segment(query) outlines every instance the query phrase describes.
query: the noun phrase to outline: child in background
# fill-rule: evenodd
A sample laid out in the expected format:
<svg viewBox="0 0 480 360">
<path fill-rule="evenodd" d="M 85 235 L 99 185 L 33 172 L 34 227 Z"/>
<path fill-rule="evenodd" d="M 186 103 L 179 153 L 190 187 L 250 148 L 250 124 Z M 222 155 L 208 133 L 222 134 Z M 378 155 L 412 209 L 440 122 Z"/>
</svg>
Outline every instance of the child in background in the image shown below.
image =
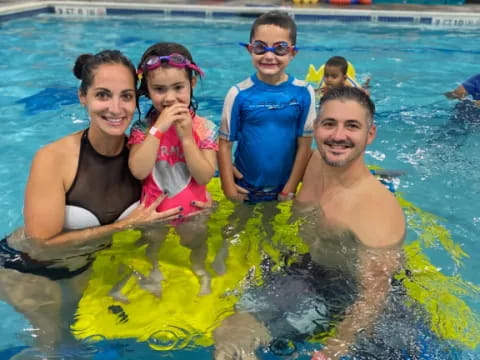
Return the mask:
<svg viewBox="0 0 480 360">
<path fill-rule="evenodd" d="M 179 43 L 161 42 L 152 46 L 143 54 L 138 70 L 140 81 L 138 96 L 143 95 L 151 99 L 152 105 L 145 118 L 134 123 L 129 140 L 131 146 L 129 166 L 134 176 L 143 181 L 142 197 L 147 205 L 163 194 L 168 195 L 158 206 L 157 211 L 181 206 L 183 216 L 199 210 L 208 201 L 206 186 L 216 172 L 216 154 L 217 146 L 213 123 L 197 115 L 193 92 L 198 77 L 203 75 L 202 70 L 195 64 L 189 51 Z M 176 229 L 181 238 L 182 244 L 192 249 L 191 259 L 194 272 L 200 279 L 200 294 L 209 293 L 210 278 L 204 267 L 207 234 L 206 221 L 201 224 L 196 221 L 182 221 L 176 224 Z M 150 278 L 162 279 L 156 260 Z"/>
<path fill-rule="evenodd" d="M 472 76 L 466 80 L 456 88 L 452 91 L 447 92 L 444 94 L 447 98 L 452 99 L 457 99 L 461 100 L 466 98 L 470 95 L 474 102 L 478 106 L 480 106 L 480 74 L 475 74 L 477 75 Z"/>
<path fill-rule="evenodd" d="M 307 163 L 311 153 L 312 127 L 315 116 L 315 100 L 313 88 L 307 82 L 296 79 L 285 72 L 287 67 L 296 54 L 296 24 L 286 12 L 272 11 L 262 15 L 253 22 L 250 34 L 250 43 L 244 45 L 251 56 L 256 73 L 230 89 L 225 99 L 221 122 L 218 159 L 222 188 L 227 198 L 234 201 L 245 201 L 253 203 L 261 201 L 292 199 L 302 178 Z M 232 146 L 237 142 L 234 160 L 232 163 Z"/>
<path fill-rule="evenodd" d="M 321 98 L 329 89 L 342 87 L 343 86 L 347 86 L 359 88 L 364 90 L 368 95 L 368 91 L 365 89 L 369 87 L 370 78 L 367 79 L 363 86 L 347 75 L 349 65 L 347 60 L 343 57 L 339 56 L 334 56 L 327 60 L 325 64 L 323 77 L 320 82 L 317 89 L 315 91 Z"/>
</svg>

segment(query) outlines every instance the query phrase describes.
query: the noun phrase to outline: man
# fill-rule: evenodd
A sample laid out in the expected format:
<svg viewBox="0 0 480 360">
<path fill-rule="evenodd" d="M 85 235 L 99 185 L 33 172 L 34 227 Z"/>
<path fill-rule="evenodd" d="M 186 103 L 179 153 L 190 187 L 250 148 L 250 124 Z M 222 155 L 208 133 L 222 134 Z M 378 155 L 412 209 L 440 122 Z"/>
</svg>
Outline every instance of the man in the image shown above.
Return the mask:
<svg viewBox="0 0 480 360">
<path fill-rule="evenodd" d="M 316 299 L 311 307 L 325 309 L 324 314 L 334 318 L 314 319 L 305 318 L 285 324 L 284 328 L 297 329 L 292 333 L 297 337 L 302 334 L 307 338 L 319 333 L 319 328 L 311 327 L 312 323 L 335 323 L 336 332 L 334 337 L 327 339 L 321 352 L 314 353 L 314 359 L 337 359 L 351 351 L 358 334 L 369 331 L 382 308 L 390 288 L 390 280 L 402 263 L 401 245 L 405 235 L 405 223 L 402 210 L 394 196 L 369 171 L 364 160 L 365 148 L 375 139 L 376 129 L 373 119 L 375 108 L 371 100 L 362 90 L 351 87 L 344 87 L 328 91 L 320 102 L 319 113 L 314 125 L 314 135 L 317 146 L 310 159 L 303 180 L 303 185 L 297 197 L 295 210 L 308 215 L 308 221 L 300 228 L 300 235 L 309 248 L 312 266 L 308 265 L 306 269 L 319 269 L 312 280 L 299 279 L 292 287 L 299 289 L 292 295 L 283 289 L 291 284 L 276 286 L 278 291 L 276 295 L 267 299 L 269 308 L 283 309 L 285 303 L 306 303 L 305 298 Z M 280 310 L 273 322 L 271 312 L 265 316 L 265 311 L 240 308 L 240 312 L 225 320 L 215 333 L 217 359 L 255 359 L 254 350 L 259 344 L 269 342 L 273 337 L 290 336 L 279 333 L 277 318 L 289 318 Z M 326 295 L 353 292 L 351 302 L 346 301 L 342 309 L 332 310 Z M 333 284 L 338 288 L 334 291 L 323 291 L 322 286 L 332 283 L 332 272 L 334 277 Z M 346 289 L 350 283 L 356 283 L 355 290 Z M 311 324 L 299 330 L 300 322 Z M 337 273 L 339 278 L 348 278 L 344 282 L 335 279 Z M 276 303 L 274 297 L 282 300 L 283 304 Z M 324 304 L 318 303 L 317 299 L 326 299 Z M 326 277 L 318 274 L 331 273 Z M 321 332 L 329 331 L 326 327 Z"/>
<path fill-rule="evenodd" d="M 380 309 L 385 296 L 390 286 L 389 282 L 394 272 L 399 268 L 401 258 L 399 249 L 405 234 L 405 222 L 402 210 L 394 196 L 371 174 L 364 161 L 365 148 L 375 140 L 376 128 L 373 119 L 375 108 L 373 103 L 363 91 L 350 87 L 343 87 L 329 92 L 320 100 L 319 113 L 314 125 L 314 135 L 318 150 L 314 151 L 307 166 L 302 185 L 296 201 L 304 206 L 311 204 L 318 205 L 322 209 L 324 226 L 340 229 L 348 227 L 365 247 L 359 253 L 359 278 L 360 290 L 357 300 L 348 310 L 344 319 L 337 327 L 336 337 L 328 340 L 324 350 L 315 354 L 314 359 L 335 359 L 347 352 L 355 337 L 356 332 L 368 327 Z M 381 256 L 375 256 L 375 249 L 380 249 Z"/>
<path fill-rule="evenodd" d="M 372 143 L 376 135 L 376 126 L 373 121 L 375 108 L 373 103 L 365 93 L 354 88 L 342 87 L 325 95 L 320 102 L 319 113 L 314 125 L 314 134 L 318 150 L 314 151 L 308 164 L 303 180 L 303 185 L 297 197 L 299 203 L 313 202 L 319 205 L 330 223 L 337 223 L 346 226 L 354 232 L 365 245 L 376 247 L 392 246 L 402 241 L 405 230 L 404 218 L 401 208 L 393 195 L 371 174 L 364 161 L 366 146 Z"/>
</svg>

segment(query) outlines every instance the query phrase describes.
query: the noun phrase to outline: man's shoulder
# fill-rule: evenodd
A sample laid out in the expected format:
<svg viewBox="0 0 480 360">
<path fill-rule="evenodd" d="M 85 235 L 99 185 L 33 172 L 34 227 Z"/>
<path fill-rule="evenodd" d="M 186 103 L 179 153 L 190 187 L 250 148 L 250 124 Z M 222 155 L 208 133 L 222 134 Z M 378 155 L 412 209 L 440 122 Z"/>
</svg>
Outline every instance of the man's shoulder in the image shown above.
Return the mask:
<svg viewBox="0 0 480 360">
<path fill-rule="evenodd" d="M 383 210 L 392 211 L 396 212 L 399 211 L 401 212 L 401 207 L 398 201 L 395 196 L 391 191 L 387 189 L 385 185 L 380 182 L 375 176 L 371 175 L 365 183 L 364 187 L 359 191 L 358 196 L 362 200 L 358 206 L 361 206 L 367 209 L 378 212 L 377 216 L 381 216 L 384 212 Z M 368 199 L 370 201 L 365 201 Z"/>
<path fill-rule="evenodd" d="M 364 189 L 358 194 L 353 211 L 357 219 L 356 223 L 359 228 L 359 237 L 366 245 L 376 247 L 382 247 L 395 245 L 402 241 L 405 234 L 405 220 L 403 211 L 398 201 L 390 191 L 373 176 L 369 180 Z"/>
</svg>

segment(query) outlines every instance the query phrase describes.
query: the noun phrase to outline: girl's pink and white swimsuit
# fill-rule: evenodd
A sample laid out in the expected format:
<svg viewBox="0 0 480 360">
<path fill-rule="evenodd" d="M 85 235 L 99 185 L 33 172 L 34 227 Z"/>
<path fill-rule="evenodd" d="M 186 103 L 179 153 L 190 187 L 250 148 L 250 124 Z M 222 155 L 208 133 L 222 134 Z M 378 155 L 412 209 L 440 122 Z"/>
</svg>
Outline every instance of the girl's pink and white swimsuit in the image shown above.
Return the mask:
<svg viewBox="0 0 480 360">
<path fill-rule="evenodd" d="M 187 166 L 181 142 L 176 132 L 175 126 L 173 124 L 163 135 L 161 138 L 155 165 L 152 171 L 143 182 L 142 194 L 142 198 L 148 206 L 163 193 L 166 192 L 167 196 L 157 208 L 157 211 L 164 211 L 179 206 L 183 206 L 182 214 L 185 215 L 199 209 L 191 204 L 193 200 L 205 202 L 207 199 L 206 185 L 199 185 L 191 175 Z M 193 135 L 196 143 L 200 149 L 207 149 L 218 150 L 218 146 L 215 138 L 215 126 L 211 121 L 199 116 L 194 116 L 192 120 Z M 129 140 L 129 144 L 138 144 L 143 142 L 150 127 L 148 119 L 142 119 L 133 124 Z"/>
</svg>

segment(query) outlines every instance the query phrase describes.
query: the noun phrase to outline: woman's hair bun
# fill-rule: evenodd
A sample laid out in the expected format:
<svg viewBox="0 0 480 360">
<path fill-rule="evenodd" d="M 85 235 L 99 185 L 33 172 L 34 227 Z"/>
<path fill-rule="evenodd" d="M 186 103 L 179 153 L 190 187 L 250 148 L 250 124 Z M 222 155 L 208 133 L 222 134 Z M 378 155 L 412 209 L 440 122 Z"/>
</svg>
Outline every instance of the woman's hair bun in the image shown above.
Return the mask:
<svg viewBox="0 0 480 360">
<path fill-rule="evenodd" d="M 95 56 L 91 54 L 83 54 L 79 56 L 78 57 L 75 63 L 73 70 L 74 75 L 79 79 L 82 80 L 82 74 L 83 68 L 86 62 L 93 57 Z"/>
</svg>

